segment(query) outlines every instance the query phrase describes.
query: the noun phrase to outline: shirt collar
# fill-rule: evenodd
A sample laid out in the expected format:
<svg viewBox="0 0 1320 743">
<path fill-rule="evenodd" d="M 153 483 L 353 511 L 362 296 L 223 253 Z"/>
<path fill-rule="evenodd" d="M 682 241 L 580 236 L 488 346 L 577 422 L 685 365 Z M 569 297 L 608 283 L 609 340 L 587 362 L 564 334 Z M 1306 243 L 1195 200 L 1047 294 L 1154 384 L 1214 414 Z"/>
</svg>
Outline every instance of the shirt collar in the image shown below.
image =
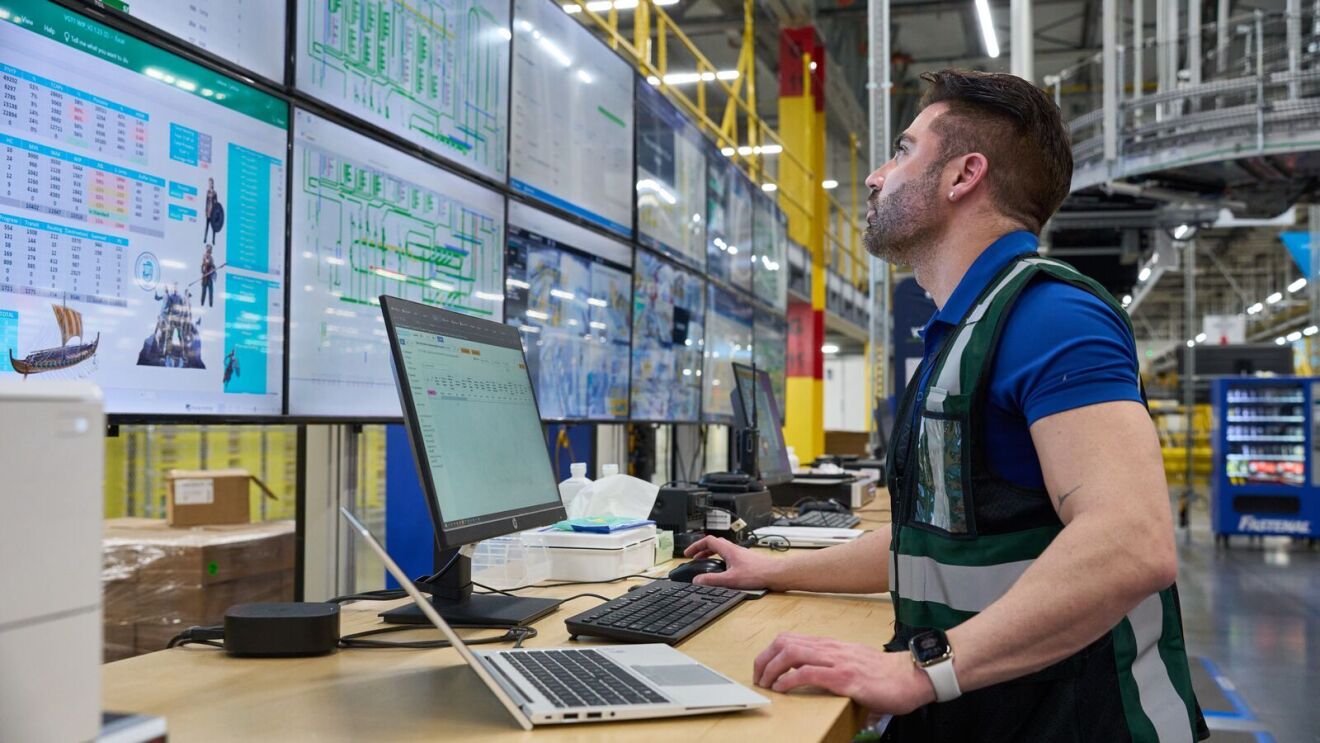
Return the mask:
<svg viewBox="0 0 1320 743">
<path fill-rule="evenodd" d="M 979 255 L 968 269 L 942 308 L 935 313 L 926 327 L 927 332 L 936 322 L 951 325 L 957 325 L 970 309 L 986 287 L 1008 264 L 1021 255 L 1036 252 L 1038 248 L 1038 236 L 1022 229 L 1005 234 L 993 242 Z"/>
</svg>

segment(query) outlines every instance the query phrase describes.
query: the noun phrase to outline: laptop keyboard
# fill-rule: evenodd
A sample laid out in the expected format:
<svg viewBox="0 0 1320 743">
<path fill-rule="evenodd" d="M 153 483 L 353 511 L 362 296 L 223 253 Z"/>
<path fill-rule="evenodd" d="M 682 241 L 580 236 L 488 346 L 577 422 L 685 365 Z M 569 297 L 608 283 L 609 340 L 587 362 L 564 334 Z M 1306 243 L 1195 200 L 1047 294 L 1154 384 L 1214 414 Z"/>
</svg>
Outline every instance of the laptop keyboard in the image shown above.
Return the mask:
<svg viewBox="0 0 1320 743">
<path fill-rule="evenodd" d="M 790 518 L 782 518 L 775 521 L 773 526 L 817 527 L 840 528 L 853 528 L 861 522 L 861 518 L 853 514 L 827 511 L 809 511 Z"/>
<path fill-rule="evenodd" d="M 546 697 L 558 708 L 568 708 L 666 703 L 668 700 L 595 650 L 569 649 L 565 650 L 526 650 L 502 653 L 501 657 L 511 663 Z"/>
</svg>

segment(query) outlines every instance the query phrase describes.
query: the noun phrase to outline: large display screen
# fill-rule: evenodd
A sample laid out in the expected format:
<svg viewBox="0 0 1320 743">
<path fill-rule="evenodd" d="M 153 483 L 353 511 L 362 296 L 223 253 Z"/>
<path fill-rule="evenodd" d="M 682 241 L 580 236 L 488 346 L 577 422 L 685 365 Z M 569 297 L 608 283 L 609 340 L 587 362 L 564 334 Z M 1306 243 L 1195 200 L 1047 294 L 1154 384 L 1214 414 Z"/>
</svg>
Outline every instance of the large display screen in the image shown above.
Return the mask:
<svg viewBox="0 0 1320 743">
<path fill-rule="evenodd" d="M 630 66 L 555 3 L 548 0 L 516 0 L 514 6 L 514 43 L 511 166 L 510 186 L 517 191 L 626 236 L 632 236 L 633 182 L 634 75 Z"/>
<path fill-rule="evenodd" d="M 99 3 L 127 14 L 191 44 L 276 82 L 284 82 L 286 3 L 273 0 L 129 0 L 125 2 L 109 2 Z"/>
<path fill-rule="evenodd" d="M 289 412 L 294 415 L 345 417 L 396 417 L 401 415 L 377 296 L 388 294 L 496 321 L 503 320 L 502 262 L 504 230 L 504 196 L 300 109 L 295 111 L 289 364 Z"/>
<path fill-rule="evenodd" d="M 763 312 L 757 312 L 754 324 L 754 352 L 753 356 L 756 368 L 764 371 L 768 374 L 775 399 L 782 414 L 786 411 L 787 334 L 787 321 L 782 317 Z M 784 424 L 782 418 L 778 424 Z"/>
<path fill-rule="evenodd" d="M 757 299 L 783 313 L 787 307 L 787 258 L 788 242 L 786 213 L 777 207 L 772 197 L 757 193 L 754 206 L 754 249 L 752 257 L 753 292 Z"/>
<path fill-rule="evenodd" d="M 707 271 L 710 276 L 742 289 L 751 291 L 751 263 L 753 251 L 753 184 L 724 156 L 708 158 L 707 179 Z"/>
<path fill-rule="evenodd" d="M 751 303 L 739 295 L 711 284 L 708 288 L 708 307 L 706 329 L 703 383 L 703 417 L 706 422 L 731 424 L 735 421 L 732 401 L 735 385 L 732 363 L 736 362 L 750 365 L 752 360 L 754 333 L 753 309 Z"/>
<path fill-rule="evenodd" d="M 628 418 L 631 281 L 631 247 L 516 202 L 509 207 L 506 291 L 506 323 L 520 327 L 541 417 L 546 420 L 623 420 Z"/>
<path fill-rule="evenodd" d="M 110 414 L 269 415 L 282 413 L 285 193 L 288 104 L 56 5 L 38 0 L 9 0 L 0 16 L 0 164 L 0 374 L 91 380 L 102 387 Z"/>
<path fill-rule="evenodd" d="M 635 265 L 633 300 L 633 329 L 632 378 L 638 382 L 632 385 L 632 417 L 634 421 L 699 423 L 705 342 L 705 280 L 699 275 L 643 250 L 638 250 Z"/>
<path fill-rule="evenodd" d="M 477 0 L 298 0 L 296 86 L 307 93 L 453 161 L 501 181 L 507 174 L 508 71 L 511 35 L 508 3 Z"/>
<path fill-rule="evenodd" d="M 706 140 L 687 117 L 650 85 L 637 85 L 637 182 L 638 236 L 641 243 L 703 271 L 706 263 L 706 233 L 704 220 L 706 193 Z"/>
</svg>

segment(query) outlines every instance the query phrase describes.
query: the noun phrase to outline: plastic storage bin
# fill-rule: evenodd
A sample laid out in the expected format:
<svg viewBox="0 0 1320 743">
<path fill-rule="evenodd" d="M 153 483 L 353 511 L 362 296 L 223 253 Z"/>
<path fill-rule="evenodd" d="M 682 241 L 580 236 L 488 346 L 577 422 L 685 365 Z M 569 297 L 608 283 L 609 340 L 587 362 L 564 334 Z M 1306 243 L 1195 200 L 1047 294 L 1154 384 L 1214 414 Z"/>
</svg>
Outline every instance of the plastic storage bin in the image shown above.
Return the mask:
<svg viewBox="0 0 1320 743">
<path fill-rule="evenodd" d="M 472 560 L 472 580 L 483 585 L 502 590 L 531 585 L 549 579 L 551 575 L 549 554 L 545 546 L 535 541 L 528 541 L 520 534 L 512 534 L 483 541 L 477 544 Z"/>
<path fill-rule="evenodd" d="M 544 547 L 549 556 L 550 579 L 571 581 L 605 581 L 641 572 L 653 566 L 655 561 L 656 527 L 652 524 L 633 529 L 607 534 L 570 532 L 547 529 L 524 532 L 524 540 L 530 544 Z"/>
</svg>

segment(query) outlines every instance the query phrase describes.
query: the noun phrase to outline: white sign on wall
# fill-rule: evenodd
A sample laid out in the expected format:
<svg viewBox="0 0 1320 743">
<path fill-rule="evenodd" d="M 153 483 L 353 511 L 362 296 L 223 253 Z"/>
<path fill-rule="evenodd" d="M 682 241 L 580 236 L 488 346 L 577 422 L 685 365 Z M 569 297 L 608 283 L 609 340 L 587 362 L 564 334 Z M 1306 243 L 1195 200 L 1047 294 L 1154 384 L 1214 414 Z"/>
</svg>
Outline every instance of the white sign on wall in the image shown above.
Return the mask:
<svg viewBox="0 0 1320 743">
<path fill-rule="evenodd" d="M 1206 336 L 1205 344 L 1216 345 L 1241 344 L 1246 342 L 1246 317 L 1242 315 L 1205 315 L 1203 325 L 1203 331 Z"/>
</svg>

